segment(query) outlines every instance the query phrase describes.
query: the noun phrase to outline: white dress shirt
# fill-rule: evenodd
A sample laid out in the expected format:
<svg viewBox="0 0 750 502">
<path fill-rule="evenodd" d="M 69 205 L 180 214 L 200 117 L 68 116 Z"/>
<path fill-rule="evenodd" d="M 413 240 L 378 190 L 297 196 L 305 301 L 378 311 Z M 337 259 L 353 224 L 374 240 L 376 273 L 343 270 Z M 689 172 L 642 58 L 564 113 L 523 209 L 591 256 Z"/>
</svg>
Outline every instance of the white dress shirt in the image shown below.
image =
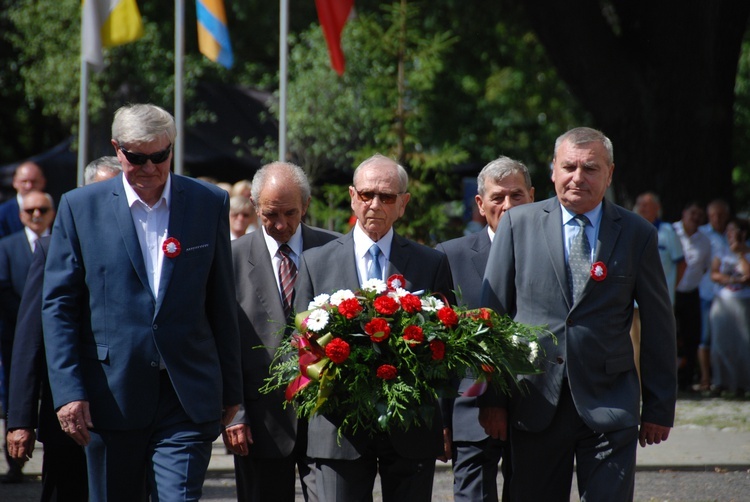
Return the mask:
<svg viewBox="0 0 750 502">
<path fill-rule="evenodd" d="M 354 227 L 353 234 L 355 258 L 360 285 L 367 281 L 367 272 L 373 259 L 369 252 L 370 247 L 374 244 L 377 244 L 381 251 L 378 257 L 382 272 L 384 276 L 380 278 L 385 280 L 387 272 L 394 232 L 392 228 L 376 243 L 364 232 L 358 223 Z"/>
</svg>

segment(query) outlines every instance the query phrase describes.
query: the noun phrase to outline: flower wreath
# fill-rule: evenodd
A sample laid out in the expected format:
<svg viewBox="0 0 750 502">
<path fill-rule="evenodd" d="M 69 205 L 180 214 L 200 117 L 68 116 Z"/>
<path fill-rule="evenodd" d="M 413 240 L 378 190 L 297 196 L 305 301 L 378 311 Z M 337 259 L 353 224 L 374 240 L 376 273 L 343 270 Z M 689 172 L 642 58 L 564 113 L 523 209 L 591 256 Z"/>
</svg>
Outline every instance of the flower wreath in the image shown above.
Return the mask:
<svg viewBox="0 0 750 502">
<path fill-rule="evenodd" d="M 296 314 L 294 331 L 278 350 L 265 385 L 261 390 L 266 393 L 284 389 L 287 402 L 295 406 L 299 417 L 308 419 L 317 413 L 334 415 L 341 419 L 339 431 L 365 431 L 371 434 L 398 427 L 404 430 L 418 423 L 429 424 L 436 411 L 439 396 L 457 396 L 454 383 L 469 372 L 479 376 L 467 395 L 479 395 L 491 384 L 506 393 L 517 374 L 539 373 L 537 337 L 543 330 L 524 325 L 487 309 L 471 310 L 451 307 L 434 295 L 419 296 L 403 289 L 404 277 L 396 274 L 385 281 L 368 280 L 359 291 L 341 290 L 315 297 L 306 311 Z"/>
</svg>

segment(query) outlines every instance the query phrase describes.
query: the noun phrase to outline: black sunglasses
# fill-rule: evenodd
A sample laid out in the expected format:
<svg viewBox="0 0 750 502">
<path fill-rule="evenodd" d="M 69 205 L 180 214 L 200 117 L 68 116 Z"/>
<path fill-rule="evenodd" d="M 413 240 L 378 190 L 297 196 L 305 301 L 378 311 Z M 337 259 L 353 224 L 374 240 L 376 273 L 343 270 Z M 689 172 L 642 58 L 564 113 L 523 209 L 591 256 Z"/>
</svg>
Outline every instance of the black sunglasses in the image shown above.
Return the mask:
<svg viewBox="0 0 750 502">
<path fill-rule="evenodd" d="M 385 193 L 380 193 L 372 191 L 360 191 L 355 189 L 358 196 L 363 202 L 368 203 L 372 201 L 376 197 L 378 197 L 381 203 L 384 204 L 390 205 L 395 203 L 399 194 Z"/>
<path fill-rule="evenodd" d="M 44 215 L 52 209 L 49 207 L 37 207 L 35 208 L 28 208 L 23 210 L 29 215 L 32 217 L 35 211 L 39 211 L 42 215 Z"/>
<path fill-rule="evenodd" d="M 149 159 L 154 164 L 159 164 L 166 161 L 169 157 L 172 147 L 171 143 L 168 148 L 164 150 L 150 154 L 138 153 L 130 152 L 120 145 L 118 145 L 120 150 L 124 155 L 128 161 L 130 163 L 134 165 L 144 165 Z"/>
</svg>

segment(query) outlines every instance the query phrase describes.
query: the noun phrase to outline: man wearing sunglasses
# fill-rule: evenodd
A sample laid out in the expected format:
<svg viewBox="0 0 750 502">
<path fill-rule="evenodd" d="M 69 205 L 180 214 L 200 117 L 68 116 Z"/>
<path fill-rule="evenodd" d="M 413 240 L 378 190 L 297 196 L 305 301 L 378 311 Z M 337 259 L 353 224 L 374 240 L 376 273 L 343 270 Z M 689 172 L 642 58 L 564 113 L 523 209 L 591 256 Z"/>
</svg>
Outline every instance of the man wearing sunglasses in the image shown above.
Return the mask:
<svg viewBox="0 0 750 502">
<path fill-rule="evenodd" d="M 441 293 L 453 304 L 453 287 L 447 257 L 442 253 L 404 238 L 394 232 L 393 225 L 403 214 L 411 195 L 407 191 L 408 177 L 405 169 L 394 161 L 381 155 L 376 155 L 361 163 L 354 172 L 353 185 L 349 189 L 351 205 L 358 222 L 348 234 L 323 246 L 306 251 L 301 258 L 301 268 L 297 279 L 295 307 L 297 312 L 307 310 L 309 302 L 317 295 L 343 289 L 357 290 L 366 280 L 374 278 L 385 280 L 393 274 L 402 274 L 406 281 L 405 290 Z M 430 424 L 414 425 L 406 432 L 396 430 L 371 437 L 364 433 L 338 435 L 335 417 L 316 415 L 309 422 L 308 455 L 316 460 L 316 487 L 320 501 L 345 500 L 371 500 L 375 476 L 380 473 L 384 501 L 429 502 L 431 497 L 436 457 L 443 455 L 442 424 L 438 411 Z"/>
<path fill-rule="evenodd" d="M 53 398 L 62 429 L 79 444 L 86 446 L 90 501 L 139 501 L 145 479 L 152 497 L 162 500 L 199 500 L 213 442 L 236 412 L 243 397 L 239 338 L 230 246 L 228 193 L 206 183 L 169 173 L 176 130 L 173 116 L 158 106 L 137 104 L 123 107 L 116 112 L 112 126 L 112 144 L 122 166 L 123 175 L 68 192 L 62 198 L 51 239 L 45 272 L 42 312 L 45 344 Z"/>
<path fill-rule="evenodd" d="M 0 321 L 2 325 L 0 336 L 0 353 L 2 357 L 4 396 L 3 409 L 7 411 L 11 372 L 12 350 L 14 342 L 16 319 L 25 282 L 36 240 L 40 237 L 48 234 L 55 215 L 52 197 L 48 194 L 38 191 L 29 191 L 21 198 L 21 208 L 17 216 L 22 224 L 22 231 L 16 232 L 0 239 Z M 4 482 L 14 483 L 22 480 L 21 465 L 8 458 L 10 468 Z"/>
</svg>

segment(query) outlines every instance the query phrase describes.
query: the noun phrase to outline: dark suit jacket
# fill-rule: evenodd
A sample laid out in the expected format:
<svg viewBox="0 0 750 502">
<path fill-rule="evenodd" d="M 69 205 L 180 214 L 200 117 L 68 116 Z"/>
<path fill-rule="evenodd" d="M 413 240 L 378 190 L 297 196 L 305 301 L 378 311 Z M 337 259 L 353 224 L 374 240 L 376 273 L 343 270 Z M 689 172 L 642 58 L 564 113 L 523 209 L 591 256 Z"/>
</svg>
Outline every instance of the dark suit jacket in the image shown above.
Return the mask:
<svg viewBox="0 0 750 502">
<path fill-rule="evenodd" d="M 232 242 L 232 257 L 237 298 L 242 355 L 244 398 L 244 415 L 236 416 L 234 423 L 249 423 L 253 437 L 252 455 L 261 458 L 283 458 L 291 454 L 297 438 L 297 424 L 296 413 L 290 405 L 283 409 L 284 391 L 278 391 L 271 394 L 261 394 L 259 390 L 269 375 L 269 366 L 280 343 L 287 325 L 270 255 L 267 248 L 262 230 L 257 230 Z M 302 224 L 302 234 L 303 252 L 326 243 L 341 235 Z"/>
<path fill-rule="evenodd" d="M 0 239 L 0 307 L 3 318 L 9 326 L 14 327 L 16 322 L 21 296 L 23 292 L 27 275 L 32 259 L 32 254 L 25 231 L 21 231 Z"/>
<path fill-rule="evenodd" d="M 182 248 L 179 256 L 164 259 L 158 300 L 150 289 L 144 261 L 123 186 L 121 176 L 74 190 L 63 195 L 54 226 L 45 270 L 43 312 L 44 339 L 52 389 L 56 408 L 72 401 L 89 400 L 94 427 L 115 430 L 141 429 L 152 423 L 159 399 L 160 359 L 165 366 L 182 407 L 194 423 L 219 421 L 223 406 L 242 402 L 242 386 L 235 291 L 232 279 L 227 193 L 209 184 L 172 174 L 168 235 L 178 240 Z"/>
<path fill-rule="evenodd" d="M 43 343 L 41 311 L 44 269 L 50 236 L 38 239 L 19 309 L 13 353 L 8 420 L 8 428 L 38 428 L 38 439 L 46 445 L 62 445 L 75 446 L 75 442 L 62 431 L 55 413 L 50 389 Z"/>
<path fill-rule="evenodd" d="M 24 226 L 20 219 L 19 213 L 20 209 L 15 193 L 12 198 L 0 204 L 0 238 L 17 232 L 23 230 Z"/>
<path fill-rule="evenodd" d="M 489 254 L 491 242 L 489 238 L 488 228 L 484 227 L 481 231 L 459 238 L 450 240 L 437 245 L 436 249 L 446 254 L 448 258 L 454 284 L 456 288 L 458 303 L 472 309 L 481 307 L 482 282 Z M 453 400 L 444 399 L 443 407 L 445 424 L 452 429 L 452 440 L 456 441 L 479 442 L 488 437 L 478 420 L 479 409 L 476 397 L 460 397 L 474 382 L 474 378 L 465 378 L 460 381 L 458 388 L 459 397 Z"/>
<path fill-rule="evenodd" d="M 360 285 L 355 261 L 353 233 L 349 233 L 325 245 L 308 251 L 302 257 L 302 262 L 296 284 L 295 310 L 299 312 L 306 310 L 309 303 L 317 294 L 333 292 L 340 289 L 357 290 Z M 394 234 L 387 275 L 402 274 L 406 281 L 405 289 L 412 291 L 423 290 L 429 292 L 442 293 L 452 300 L 452 285 L 449 264 L 444 254 Z M 367 449 L 370 439 L 362 434 L 345 434 L 338 440 L 335 418 L 317 415 L 312 418 L 309 426 L 308 455 L 314 458 L 345 459 L 357 459 Z M 413 459 L 435 457 L 442 453 L 442 422 L 438 411 L 431 427 L 411 427 L 408 432 L 394 431 L 389 438 L 394 449 L 400 456 Z"/>
<path fill-rule="evenodd" d="M 675 322 L 658 253 L 656 228 L 637 215 L 604 200 L 595 258 L 607 267 L 606 277 L 600 282 L 589 279 L 579 300 L 573 305 L 567 279 L 560 202 L 555 198 L 541 202 L 515 207 L 504 215 L 497 231 L 504 238 L 493 240 L 483 286 L 483 302 L 489 307 L 509 314 L 517 321 L 533 325 L 545 325 L 557 338 L 556 344 L 547 336 L 542 341 L 545 373 L 539 375 L 522 377 L 529 392 L 513 396 L 510 404 L 511 422 L 517 428 L 536 432 L 545 429 L 552 421 L 559 399 L 563 378 L 567 376 L 571 393 L 580 417 L 592 431 L 605 432 L 637 426 L 642 421 L 667 426 L 673 425 L 676 395 L 676 371 Z M 642 396 L 629 332 L 632 323 L 634 299 L 638 302 L 642 324 L 641 357 Z"/>
</svg>

